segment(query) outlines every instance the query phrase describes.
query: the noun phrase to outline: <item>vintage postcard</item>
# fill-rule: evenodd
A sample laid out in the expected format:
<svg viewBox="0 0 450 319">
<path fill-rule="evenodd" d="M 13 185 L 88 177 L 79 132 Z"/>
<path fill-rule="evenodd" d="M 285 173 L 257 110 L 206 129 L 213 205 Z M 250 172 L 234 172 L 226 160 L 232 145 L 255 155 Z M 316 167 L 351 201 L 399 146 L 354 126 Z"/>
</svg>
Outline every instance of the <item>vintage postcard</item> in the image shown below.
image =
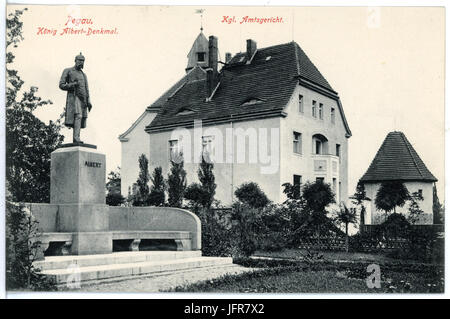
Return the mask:
<svg viewBox="0 0 450 319">
<path fill-rule="evenodd" d="M 444 294 L 444 209 L 445 7 L 168 6 L 144 5 L 6 5 L 6 145 L 6 290 L 9 297 L 23 291 L 153 293 L 169 292 L 259 294 L 349 293 L 372 294 L 403 293 Z M 192 303 L 183 312 L 212 316 L 221 311 L 233 314 L 265 311 L 263 304 L 224 309 L 204 308 Z"/>
</svg>

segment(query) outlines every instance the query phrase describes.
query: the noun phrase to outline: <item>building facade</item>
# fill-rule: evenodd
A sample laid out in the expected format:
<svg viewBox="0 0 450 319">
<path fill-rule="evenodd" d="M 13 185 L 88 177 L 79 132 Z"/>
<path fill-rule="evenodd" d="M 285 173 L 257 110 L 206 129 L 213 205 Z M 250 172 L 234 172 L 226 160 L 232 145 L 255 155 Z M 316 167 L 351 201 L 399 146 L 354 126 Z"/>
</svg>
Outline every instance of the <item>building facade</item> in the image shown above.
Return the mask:
<svg viewBox="0 0 450 319">
<path fill-rule="evenodd" d="M 364 219 L 366 225 L 380 224 L 386 220 L 387 214 L 383 211 L 377 210 L 375 200 L 378 190 L 383 182 L 394 181 L 402 181 L 410 194 L 417 192 L 422 194 L 423 200 L 418 202 L 419 206 L 423 213 L 419 220 L 414 223 L 420 225 L 433 224 L 433 189 L 434 183 L 438 181 L 427 168 L 404 134 L 401 132 L 395 131 L 389 133 L 385 139 L 368 169 L 360 180 L 365 186 L 366 196 L 371 200 L 366 203 L 366 211 Z M 397 207 L 396 212 L 408 216 L 408 210 L 409 204 L 407 203 L 402 207 Z"/>
<path fill-rule="evenodd" d="M 227 52 L 224 61 L 218 61 L 218 38 L 211 36 L 208 41 L 201 32 L 188 55 L 186 75 L 158 99 L 127 132 L 121 135 L 122 149 L 122 194 L 137 180 L 137 156 L 147 150 L 151 171 L 160 165 L 165 176 L 169 172 L 171 162 L 178 154 L 182 154 L 188 183 L 198 182 L 197 171 L 202 155 L 207 154 L 214 164 L 214 171 L 217 187 L 215 196 L 223 205 L 228 206 L 234 201 L 234 192 L 243 182 L 256 182 L 273 202 L 285 201 L 282 184 L 288 182 L 300 188 L 306 181 L 322 180 L 331 185 L 336 194 L 336 201 L 347 201 L 348 139 L 351 133 L 338 95 L 303 51 L 298 44 L 294 42 L 258 49 L 255 41 L 247 39 L 247 51 L 232 56 Z M 145 126 L 146 138 L 142 135 Z M 127 153 L 130 148 L 134 152 Z"/>
</svg>

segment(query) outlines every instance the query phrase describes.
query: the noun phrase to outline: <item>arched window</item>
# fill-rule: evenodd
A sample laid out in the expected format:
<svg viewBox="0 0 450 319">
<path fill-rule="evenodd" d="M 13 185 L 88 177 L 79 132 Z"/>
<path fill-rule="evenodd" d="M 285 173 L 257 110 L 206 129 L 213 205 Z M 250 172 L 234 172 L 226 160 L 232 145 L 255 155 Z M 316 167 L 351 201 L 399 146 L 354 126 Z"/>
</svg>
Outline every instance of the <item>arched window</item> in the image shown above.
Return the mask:
<svg viewBox="0 0 450 319">
<path fill-rule="evenodd" d="M 312 136 L 312 140 L 313 154 L 320 155 L 325 154 L 329 154 L 328 149 L 328 140 L 324 135 L 320 134 L 316 134 Z"/>
</svg>

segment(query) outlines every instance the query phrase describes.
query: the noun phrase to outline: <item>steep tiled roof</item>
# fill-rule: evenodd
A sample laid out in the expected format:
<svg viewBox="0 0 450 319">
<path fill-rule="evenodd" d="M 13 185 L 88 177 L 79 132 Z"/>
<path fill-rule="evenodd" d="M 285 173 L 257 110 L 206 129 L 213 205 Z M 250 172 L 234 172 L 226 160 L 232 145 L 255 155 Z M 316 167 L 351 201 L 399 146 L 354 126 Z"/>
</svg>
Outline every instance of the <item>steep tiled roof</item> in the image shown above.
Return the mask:
<svg viewBox="0 0 450 319">
<path fill-rule="evenodd" d="M 427 168 L 403 133 L 395 131 L 388 134 L 367 171 L 361 179 L 364 182 L 375 182 L 392 180 L 415 181 L 428 181 L 432 182 L 437 180 Z"/>
<path fill-rule="evenodd" d="M 146 129 L 147 132 L 155 131 L 177 125 L 189 125 L 194 119 L 213 122 L 217 122 L 240 118 L 245 119 L 252 117 L 256 114 L 263 116 L 283 116 L 283 111 L 299 81 L 300 76 L 323 88 L 337 99 L 337 95 L 325 79 L 301 49 L 294 41 L 286 44 L 277 45 L 257 50 L 251 62 L 247 64 L 246 53 L 240 53 L 234 56 L 228 64 L 221 69 L 219 77 L 219 85 L 211 101 L 206 101 L 207 89 L 205 80 L 187 82 L 174 94 L 169 98 L 164 100 L 164 106 L 152 122 Z M 257 103 L 244 103 L 250 100 L 257 100 Z M 192 112 L 180 112 L 186 109 L 192 110 Z"/>
</svg>

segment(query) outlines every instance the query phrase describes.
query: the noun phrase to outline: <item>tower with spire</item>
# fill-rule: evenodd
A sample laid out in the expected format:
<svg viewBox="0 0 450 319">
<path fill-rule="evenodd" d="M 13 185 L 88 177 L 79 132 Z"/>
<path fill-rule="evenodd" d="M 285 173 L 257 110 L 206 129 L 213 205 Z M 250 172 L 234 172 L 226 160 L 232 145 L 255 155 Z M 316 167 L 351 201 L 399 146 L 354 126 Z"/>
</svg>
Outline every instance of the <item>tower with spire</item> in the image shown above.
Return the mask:
<svg viewBox="0 0 450 319">
<path fill-rule="evenodd" d="M 186 73 L 188 72 L 196 66 L 200 66 L 200 67 L 204 68 L 208 67 L 208 40 L 203 33 L 203 29 L 201 26 L 200 32 L 193 44 L 187 56 L 188 60 L 186 69 Z"/>
</svg>

